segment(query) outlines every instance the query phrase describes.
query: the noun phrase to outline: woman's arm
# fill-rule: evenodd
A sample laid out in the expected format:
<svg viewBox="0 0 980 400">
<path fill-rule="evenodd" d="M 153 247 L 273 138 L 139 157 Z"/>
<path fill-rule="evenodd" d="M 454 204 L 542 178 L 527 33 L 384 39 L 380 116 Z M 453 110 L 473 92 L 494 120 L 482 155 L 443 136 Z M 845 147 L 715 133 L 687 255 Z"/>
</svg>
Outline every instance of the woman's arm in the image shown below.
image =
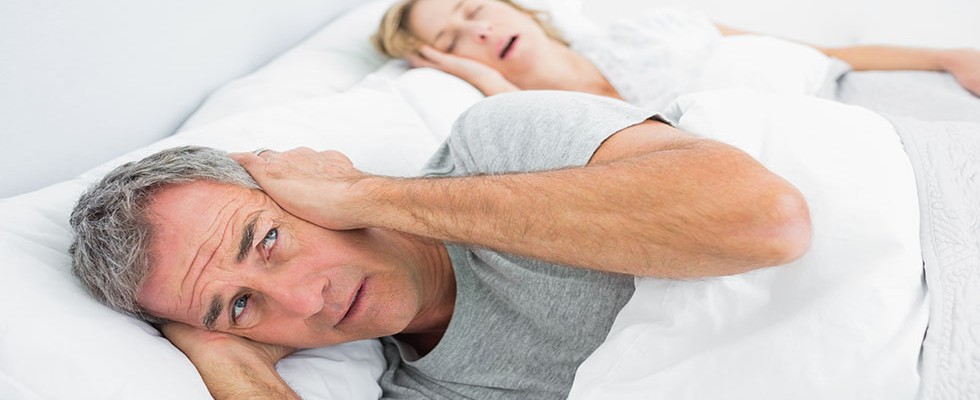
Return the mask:
<svg viewBox="0 0 980 400">
<path fill-rule="evenodd" d="M 976 95 L 980 96 L 980 51 L 968 48 L 956 49 L 935 49 L 877 45 L 868 45 L 837 47 L 821 47 L 810 45 L 828 56 L 836 58 L 848 63 L 855 71 L 884 70 L 906 70 L 941 71 L 950 73 L 966 89 Z M 745 34 L 750 33 L 722 25 L 715 25 L 724 36 Z"/>
<path fill-rule="evenodd" d="M 930 49 L 888 46 L 875 46 L 870 45 L 833 48 L 816 48 L 825 54 L 847 62 L 857 71 L 878 70 L 907 70 L 940 71 L 948 72 L 966 89 L 976 95 L 980 96 L 980 51 L 968 48 L 960 49 Z"/>
</svg>

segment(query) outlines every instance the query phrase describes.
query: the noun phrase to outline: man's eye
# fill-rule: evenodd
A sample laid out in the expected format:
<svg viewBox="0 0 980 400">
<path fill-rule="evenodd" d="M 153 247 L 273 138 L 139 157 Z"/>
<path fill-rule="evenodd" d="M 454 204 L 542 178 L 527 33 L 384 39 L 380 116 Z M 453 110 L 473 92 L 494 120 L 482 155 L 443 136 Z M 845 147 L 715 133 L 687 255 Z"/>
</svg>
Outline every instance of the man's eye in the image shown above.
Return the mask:
<svg viewBox="0 0 980 400">
<path fill-rule="evenodd" d="M 277 228 L 272 228 L 262 240 L 261 244 L 263 248 L 267 254 L 272 248 L 275 244 L 277 239 L 278 233 Z"/>
<path fill-rule="evenodd" d="M 233 322 L 236 322 L 247 306 L 250 295 L 246 294 L 236 299 L 233 305 L 232 310 L 232 316 Z"/>
</svg>

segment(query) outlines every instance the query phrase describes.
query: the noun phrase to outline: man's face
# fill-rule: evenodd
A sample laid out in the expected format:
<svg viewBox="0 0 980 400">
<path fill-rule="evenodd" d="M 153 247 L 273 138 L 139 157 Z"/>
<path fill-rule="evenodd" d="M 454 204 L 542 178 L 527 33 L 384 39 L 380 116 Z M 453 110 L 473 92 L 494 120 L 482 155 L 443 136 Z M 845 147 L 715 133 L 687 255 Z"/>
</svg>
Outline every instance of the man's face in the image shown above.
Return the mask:
<svg viewBox="0 0 980 400">
<path fill-rule="evenodd" d="M 404 329 L 419 312 L 422 286 L 419 272 L 410 266 L 400 264 L 397 242 L 388 232 L 375 230 L 332 231 L 313 225 L 286 212 L 261 191 L 210 182 L 195 182 L 166 188 L 156 195 L 148 211 L 148 217 L 153 226 L 151 271 L 139 295 L 139 303 L 154 315 L 194 326 L 230 333 L 262 342 L 297 347 L 314 347 L 395 334 Z"/>
</svg>

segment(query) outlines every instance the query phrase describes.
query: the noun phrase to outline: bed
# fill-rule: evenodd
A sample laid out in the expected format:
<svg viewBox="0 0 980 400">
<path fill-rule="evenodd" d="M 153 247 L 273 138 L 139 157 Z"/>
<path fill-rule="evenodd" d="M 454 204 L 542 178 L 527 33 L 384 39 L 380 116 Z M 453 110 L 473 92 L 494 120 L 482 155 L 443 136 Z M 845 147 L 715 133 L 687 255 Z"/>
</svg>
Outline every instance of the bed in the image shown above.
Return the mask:
<svg viewBox="0 0 980 400">
<path fill-rule="evenodd" d="M 412 177 L 449 132 L 456 117 L 483 96 L 462 81 L 434 70 L 414 69 L 376 54 L 366 40 L 390 0 L 262 3 L 180 2 L 161 8 L 107 0 L 94 5 L 42 5 L 20 0 L 0 5 L 0 55 L 0 94 L 4 199 L 0 201 L 0 289 L 11 301 L 0 312 L 0 399 L 192 399 L 211 398 L 191 363 L 150 325 L 109 310 L 89 298 L 68 270 L 68 215 L 82 189 L 115 166 L 179 144 L 200 144 L 234 151 L 305 146 L 341 150 L 366 172 Z M 884 114 L 794 93 L 826 76 L 825 64 L 791 73 L 760 73 L 769 89 L 790 87 L 782 94 L 726 88 L 683 97 L 663 112 L 682 128 L 740 146 L 798 185 L 811 203 L 819 228 L 811 253 L 788 268 L 700 281 L 637 280 L 637 293 L 620 315 L 606 342 L 579 370 L 570 398 L 938 398 L 963 399 L 980 397 L 980 294 L 980 263 L 976 213 L 951 220 L 923 211 L 915 181 L 924 179 L 911 163 L 895 126 L 914 128 L 921 119 L 902 120 L 900 107 L 874 98 L 852 97 Z M 838 2 L 750 0 L 742 4 L 705 0 L 695 4 L 715 20 L 737 27 L 825 45 L 863 43 L 980 47 L 980 5 L 946 0 L 925 5 L 914 2 Z M 382 392 L 376 381 L 384 366 L 379 342 L 372 340 L 298 352 L 277 365 L 287 382 L 306 399 L 377 399 Z M 621 0 L 617 2 L 534 0 L 527 4 L 551 12 L 560 28 L 571 33 L 655 3 Z M 967 242 L 941 248 L 921 241 L 920 228 L 938 226 L 966 230 Z M 922 258 L 950 260 L 950 267 L 930 273 L 922 268 Z M 970 135 L 969 126 L 955 125 L 951 134 Z M 183 67 L 196 59 L 208 60 L 195 69 Z M 976 192 L 971 180 L 952 183 Z"/>
</svg>

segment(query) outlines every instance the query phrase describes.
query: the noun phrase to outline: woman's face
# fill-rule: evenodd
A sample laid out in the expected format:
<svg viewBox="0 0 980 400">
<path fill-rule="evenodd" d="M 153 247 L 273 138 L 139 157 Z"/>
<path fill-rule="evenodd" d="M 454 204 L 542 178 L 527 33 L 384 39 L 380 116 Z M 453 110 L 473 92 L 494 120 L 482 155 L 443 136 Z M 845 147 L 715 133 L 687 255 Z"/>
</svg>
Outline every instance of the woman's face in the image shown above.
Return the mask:
<svg viewBox="0 0 980 400">
<path fill-rule="evenodd" d="M 501 72 L 505 77 L 512 78 L 530 69 L 533 65 L 536 57 L 549 45 L 550 39 L 539 24 L 529 15 L 497 0 L 419 0 L 412 8 L 409 17 L 409 29 L 422 41 L 441 51 L 481 62 Z"/>
</svg>

